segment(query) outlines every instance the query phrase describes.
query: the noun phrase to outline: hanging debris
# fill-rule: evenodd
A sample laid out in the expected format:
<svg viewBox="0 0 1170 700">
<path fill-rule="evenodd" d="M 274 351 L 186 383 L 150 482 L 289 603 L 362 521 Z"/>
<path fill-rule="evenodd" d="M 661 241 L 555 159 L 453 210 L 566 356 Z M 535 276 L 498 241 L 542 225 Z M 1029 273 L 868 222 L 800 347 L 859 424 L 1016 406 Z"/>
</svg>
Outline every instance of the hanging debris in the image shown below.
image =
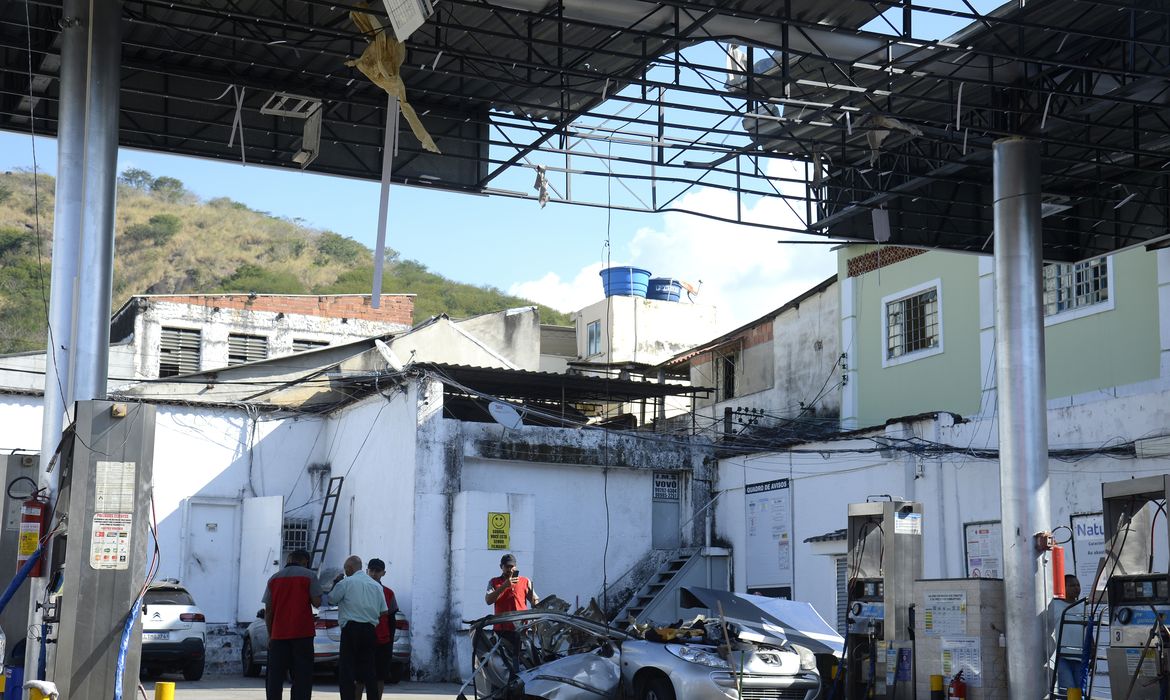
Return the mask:
<svg viewBox="0 0 1170 700">
<path fill-rule="evenodd" d="M 356 26 L 371 42 L 356 61 L 347 61 L 345 65 L 358 68 L 369 79 L 388 93 L 398 98 L 402 115 L 407 121 L 413 133 L 427 151 L 441 153 L 411 105 L 407 101 L 405 85 L 401 77 L 400 68 L 406 56 L 405 44 L 394 39 L 375 16 L 354 10 L 350 15 Z"/>
</svg>

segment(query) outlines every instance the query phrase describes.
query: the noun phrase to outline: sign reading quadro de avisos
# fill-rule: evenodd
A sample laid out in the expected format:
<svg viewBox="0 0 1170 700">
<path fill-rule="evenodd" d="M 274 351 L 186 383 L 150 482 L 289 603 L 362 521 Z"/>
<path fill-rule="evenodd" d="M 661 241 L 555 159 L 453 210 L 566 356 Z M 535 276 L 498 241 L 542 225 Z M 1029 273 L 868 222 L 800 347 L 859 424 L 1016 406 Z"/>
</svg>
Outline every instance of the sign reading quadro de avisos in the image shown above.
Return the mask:
<svg viewBox="0 0 1170 700">
<path fill-rule="evenodd" d="M 489 512 L 487 526 L 487 545 L 489 550 L 506 550 L 510 548 L 510 513 L 504 512 Z"/>
</svg>

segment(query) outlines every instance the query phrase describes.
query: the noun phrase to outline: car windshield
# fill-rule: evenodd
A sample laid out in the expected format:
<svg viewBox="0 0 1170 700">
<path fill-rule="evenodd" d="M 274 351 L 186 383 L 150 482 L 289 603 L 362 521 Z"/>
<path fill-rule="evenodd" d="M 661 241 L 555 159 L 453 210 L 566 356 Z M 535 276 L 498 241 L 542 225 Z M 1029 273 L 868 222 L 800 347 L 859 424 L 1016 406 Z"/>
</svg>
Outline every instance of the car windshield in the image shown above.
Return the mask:
<svg viewBox="0 0 1170 700">
<path fill-rule="evenodd" d="M 162 588 L 160 589 L 151 589 L 147 590 L 143 601 L 145 605 L 177 605 L 192 606 L 196 604 L 191 596 L 185 589 Z"/>
</svg>

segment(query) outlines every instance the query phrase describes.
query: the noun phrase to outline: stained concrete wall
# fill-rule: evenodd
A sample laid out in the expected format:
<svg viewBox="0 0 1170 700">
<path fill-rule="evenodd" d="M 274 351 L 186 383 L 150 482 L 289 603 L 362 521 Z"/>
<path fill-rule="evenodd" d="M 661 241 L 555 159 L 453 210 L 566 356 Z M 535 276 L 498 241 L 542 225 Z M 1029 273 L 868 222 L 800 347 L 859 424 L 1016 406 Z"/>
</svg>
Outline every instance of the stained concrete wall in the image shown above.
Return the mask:
<svg viewBox="0 0 1170 700">
<path fill-rule="evenodd" d="M 134 319 L 132 340 L 136 350 L 135 378 L 157 378 L 162 326 L 201 330 L 200 371 L 228 366 L 228 335 L 237 333 L 267 337 L 269 358 L 291 354 L 294 339 L 337 344 L 407 330 L 410 325 L 399 320 L 391 322 L 357 317 L 333 317 L 288 311 L 243 309 L 197 305 L 148 299 Z"/>
<path fill-rule="evenodd" d="M 516 368 L 536 371 L 540 369 L 541 339 L 541 329 L 538 309 L 534 307 L 521 307 L 483 315 L 457 322 L 458 326 L 474 336 L 510 362 Z"/>
<path fill-rule="evenodd" d="M 839 288 L 836 283 L 802 300 L 793 308 L 788 308 L 729 339 L 726 351 L 714 350 L 697 357 L 691 362 L 691 384 L 697 386 L 720 387 L 721 381 L 718 359 L 721 353 L 739 349 L 740 359 L 736 374 L 736 395 L 726 400 L 720 392 L 696 400 L 696 410 L 706 419 L 699 422 L 704 425 L 717 425 L 727 407 L 761 409 L 774 416 L 795 416 L 800 414 L 802 405 L 816 407 L 812 416 L 831 421 L 840 415 L 839 362 L 840 353 Z"/>
</svg>

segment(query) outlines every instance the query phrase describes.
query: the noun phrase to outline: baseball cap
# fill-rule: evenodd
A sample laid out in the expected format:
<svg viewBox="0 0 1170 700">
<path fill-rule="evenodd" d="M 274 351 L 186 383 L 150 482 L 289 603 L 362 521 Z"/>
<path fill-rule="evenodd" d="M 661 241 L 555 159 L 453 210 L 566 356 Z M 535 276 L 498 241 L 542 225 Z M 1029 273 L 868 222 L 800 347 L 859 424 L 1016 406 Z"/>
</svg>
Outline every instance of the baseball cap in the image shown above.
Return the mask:
<svg viewBox="0 0 1170 700">
<path fill-rule="evenodd" d="M 502 556 L 500 562 L 501 565 L 511 564 L 514 565 L 517 563 L 516 557 L 512 554 L 509 553 Z"/>
<path fill-rule="evenodd" d="M 369 560 L 367 567 L 369 570 L 376 571 L 386 571 L 386 566 L 384 561 L 378 558 L 373 558 Z"/>
</svg>

